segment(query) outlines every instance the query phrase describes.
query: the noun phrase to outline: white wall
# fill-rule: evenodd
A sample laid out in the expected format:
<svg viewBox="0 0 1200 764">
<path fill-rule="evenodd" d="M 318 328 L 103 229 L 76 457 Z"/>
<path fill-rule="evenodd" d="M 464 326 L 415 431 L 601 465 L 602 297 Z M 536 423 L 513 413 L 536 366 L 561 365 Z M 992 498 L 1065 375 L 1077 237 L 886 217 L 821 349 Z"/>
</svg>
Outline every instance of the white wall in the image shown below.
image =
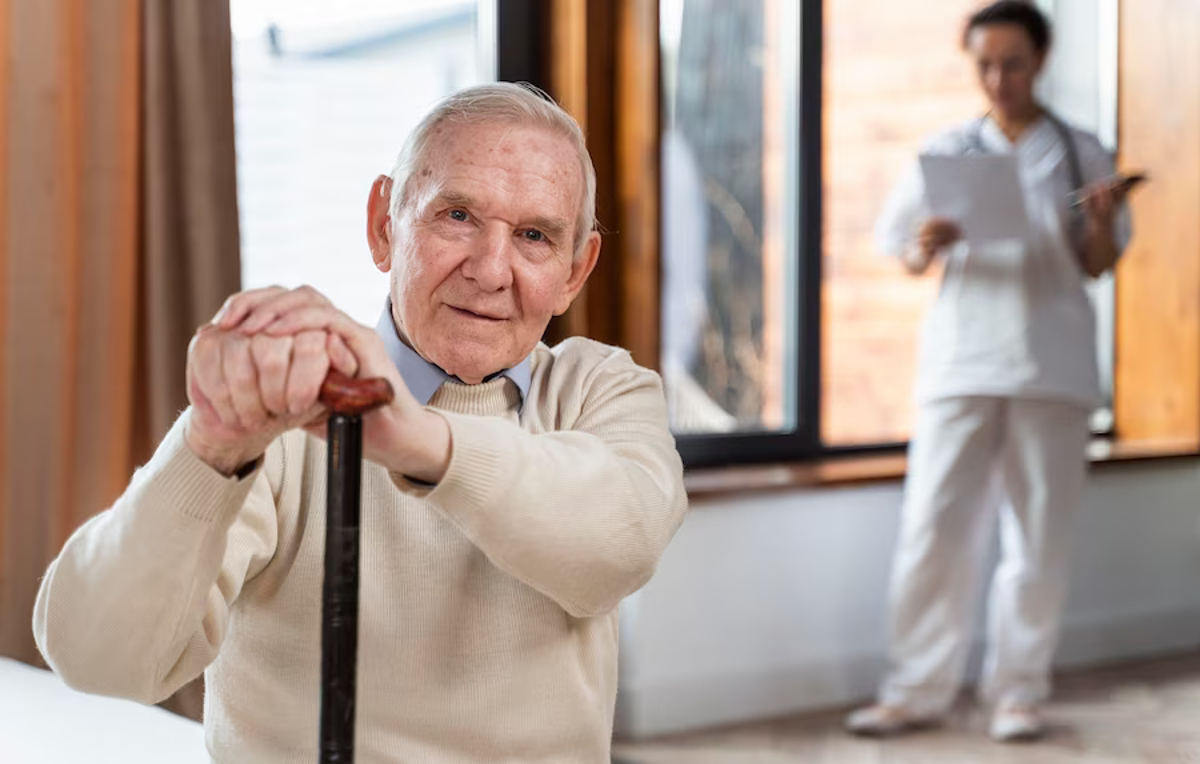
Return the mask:
<svg viewBox="0 0 1200 764">
<path fill-rule="evenodd" d="M 898 483 L 852 489 L 804 491 L 695 504 L 651 583 L 622 607 L 621 682 L 618 703 L 618 734 L 637 737 L 842 705 L 870 696 L 884 661 L 884 603 L 901 495 Z M 1200 468 L 1180 463 L 1113 466 L 1092 475 L 1085 512 L 1079 517 L 1060 665 L 1080 665 L 1200 646 L 1200 537 L 1197 527 Z"/>
<path fill-rule="evenodd" d="M 1039 82 L 1039 97 L 1060 116 L 1071 124 L 1095 133 L 1106 147 L 1115 152 L 1117 144 L 1118 40 L 1119 11 L 1117 0 L 1038 0 L 1037 5 L 1050 15 L 1054 28 L 1054 39 L 1046 70 Z M 1107 275 L 1089 285 L 1089 291 L 1096 307 L 1098 351 L 1103 390 L 1113 390 L 1115 291 L 1112 275 Z"/>
<path fill-rule="evenodd" d="M 1040 0 L 1037 4 L 1051 16 L 1054 26 L 1054 41 L 1046 72 L 1040 82 L 1040 95 L 1059 114 L 1073 124 L 1096 133 L 1110 149 L 1115 148 L 1117 108 L 1116 102 L 1118 61 L 1117 54 L 1118 0 Z"/>
</svg>

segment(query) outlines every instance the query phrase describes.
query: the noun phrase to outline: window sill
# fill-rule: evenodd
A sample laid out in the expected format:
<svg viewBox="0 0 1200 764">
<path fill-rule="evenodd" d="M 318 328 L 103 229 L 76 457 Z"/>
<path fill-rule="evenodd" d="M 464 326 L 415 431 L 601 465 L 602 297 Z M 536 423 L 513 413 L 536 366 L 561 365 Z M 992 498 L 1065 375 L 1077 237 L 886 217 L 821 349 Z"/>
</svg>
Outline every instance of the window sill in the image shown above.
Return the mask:
<svg viewBox="0 0 1200 764">
<path fill-rule="evenodd" d="M 706 468 L 685 471 L 684 484 L 691 500 L 789 490 L 901 481 L 906 474 L 907 460 L 902 450 L 892 453 L 862 455 L 834 456 L 805 462 Z M 1089 447 L 1089 458 L 1095 467 L 1171 459 L 1200 457 L 1200 443 L 1193 439 L 1141 441 L 1116 441 L 1098 438 Z"/>
</svg>

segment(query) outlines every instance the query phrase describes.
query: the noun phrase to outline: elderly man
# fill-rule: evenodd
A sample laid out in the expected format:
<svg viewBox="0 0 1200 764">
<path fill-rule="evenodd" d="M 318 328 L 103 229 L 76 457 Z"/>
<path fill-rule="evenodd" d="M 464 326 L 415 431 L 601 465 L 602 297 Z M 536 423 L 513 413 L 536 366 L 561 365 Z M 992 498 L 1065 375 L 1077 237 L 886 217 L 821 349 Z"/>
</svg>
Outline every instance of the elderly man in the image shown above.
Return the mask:
<svg viewBox="0 0 1200 764">
<path fill-rule="evenodd" d="M 325 455 L 317 390 L 329 370 L 390 380 L 397 398 L 365 418 L 357 751 L 364 762 L 602 762 L 608 757 L 617 678 L 617 604 L 645 583 L 685 513 L 686 501 L 659 378 L 618 349 L 576 338 L 551 349 L 538 342 L 550 318 L 566 310 L 596 264 L 601 239 L 594 229 L 595 174 L 578 125 L 549 99 L 519 85 L 497 84 L 464 90 L 440 103 L 410 136 L 392 176 L 376 179 L 368 201 L 368 237 L 375 264 L 391 276 L 391 297 L 376 329 L 362 328 L 310 288 L 257 290 L 233 296 L 192 342 L 186 374 L 191 405 L 115 505 L 77 530 L 45 575 L 33 619 L 38 644 L 52 667 L 77 689 L 155 703 L 205 671 L 207 744 L 216 762 L 311 762 L 316 760 Z"/>
</svg>

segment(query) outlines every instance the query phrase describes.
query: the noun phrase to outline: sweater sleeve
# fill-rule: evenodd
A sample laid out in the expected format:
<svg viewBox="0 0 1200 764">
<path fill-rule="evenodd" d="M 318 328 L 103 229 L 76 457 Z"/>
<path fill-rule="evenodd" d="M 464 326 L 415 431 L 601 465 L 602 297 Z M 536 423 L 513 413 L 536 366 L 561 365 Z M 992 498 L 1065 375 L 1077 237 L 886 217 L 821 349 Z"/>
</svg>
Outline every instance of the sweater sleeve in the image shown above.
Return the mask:
<svg viewBox="0 0 1200 764">
<path fill-rule="evenodd" d="M 446 476 L 425 498 L 463 532 L 497 566 L 555 601 L 574 617 L 588 617 L 607 613 L 650 578 L 658 559 L 682 521 L 687 505 L 682 479 L 682 465 L 669 428 L 659 375 L 635 365 L 626 351 L 618 351 L 602 359 L 584 378 L 569 429 L 538 434 L 527 431 L 507 420 L 439 411 L 448 420 L 452 436 L 452 457 Z"/>
<path fill-rule="evenodd" d="M 226 632 L 230 607 L 247 581 L 263 568 L 274 552 L 277 536 L 276 513 L 268 471 L 279 466 L 279 454 L 268 451 L 267 464 L 240 480 L 223 476 L 196 457 L 184 442 L 185 411 L 147 464 L 138 471 L 118 502 L 77 529 L 44 575 L 35 605 L 33 625 L 37 645 L 52 668 L 74 689 L 151 703 L 160 701 L 201 673 L 216 656 Z"/>
</svg>

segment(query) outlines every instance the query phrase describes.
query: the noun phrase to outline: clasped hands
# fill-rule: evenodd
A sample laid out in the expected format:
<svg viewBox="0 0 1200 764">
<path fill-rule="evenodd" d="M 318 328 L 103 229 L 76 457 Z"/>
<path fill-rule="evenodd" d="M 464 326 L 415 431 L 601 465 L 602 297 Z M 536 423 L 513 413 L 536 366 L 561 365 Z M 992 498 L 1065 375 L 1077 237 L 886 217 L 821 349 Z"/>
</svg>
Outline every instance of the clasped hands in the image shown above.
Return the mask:
<svg viewBox="0 0 1200 764">
<path fill-rule="evenodd" d="M 450 431 L 445 419 L 421 405 L 410 393 L 376 331 L 354 321 L 313 288 L 304 286 L 291 290 L 273 287 L 242 292 L 230 297 L 210 322 L 199 328 L 190 343 L 187 360 L 187 392 L 192 411 L 184 436 L 188 446 L 200 459 L 222 474 L 231 475 L 261 457 L 270 443 L 289 430 L 301 428 L 321 438 L 328 413 L 318 399 L 321 385 L 331 368 L 351 377 L 382 377 L 390 383 L 396 395 L 391 403 L 364 415 L 364 457 L 398 473 L 428 482 L 438 482 L 444 475 L 450 456 Z"/>
</svg>

